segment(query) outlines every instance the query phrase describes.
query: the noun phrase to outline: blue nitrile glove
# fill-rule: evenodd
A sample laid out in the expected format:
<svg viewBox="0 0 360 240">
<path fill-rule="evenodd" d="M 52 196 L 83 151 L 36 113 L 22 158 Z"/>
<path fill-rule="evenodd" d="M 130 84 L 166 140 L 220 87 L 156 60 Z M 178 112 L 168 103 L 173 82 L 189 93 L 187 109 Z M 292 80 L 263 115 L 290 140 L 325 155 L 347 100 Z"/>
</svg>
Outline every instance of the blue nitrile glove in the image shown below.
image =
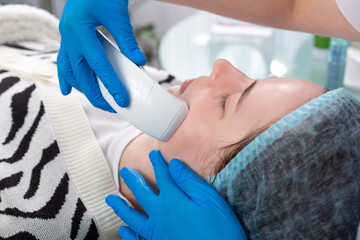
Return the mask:
<svg viewBox="0 0 360 240">
<path fill-rule="evenodd" d="M 131 190 L 139 203 L 148 216 L 141 213 L 132 208 L 122 199 L 115 195 L 109 195 L 106 199 L 106 203 L 114 209 L 115 213 L 129 226 L 119 228 L 119 234 L 126 240 L 132 240 L 137 239 L 138 235 L 146 239 L 152 239 L 156 240 L 167 239 L 183 239 L 199 240 L 204 239 L 213 240 L 225 239 L 229 240 L 234 239 L 239 240 L 247 238 L 241 225 L 232 210 L 226 202 L 218 193 L 178 159 L 172 159 L 169 166 L 159 151 L 152 151 L 149 155 L 155 172 L 157 184 L 160 192 L 159 195 L 147 184 L 141 175 L 132 169 L 125 167 L 121 169 L 120 175 Z"/>
<path fill-rule="evenodd" d="M 144 55 L 140 50 L 136 41 L 130 21 L 128 10 L 128 0 L 67 0 L 63 12 L 59 25 L 59 29 L 62 37 L 61 41 L 61 45 L 57 60 L 58 68 L 58 73 L 61 91 L 65 95 L 70 94 L 72 86 L 84 93 L 94 106 L 110 111 L 114 111 L 102 96 L 98 85 L 96 81 L 94 73 L 99 77 L 119 106 L 126 107 L 129 103 L 129 97 L 127 91 L 123 85 L 119 80 L 108 59 L 106 54 L 96 36 L 95 28 L 101 25 L 107 28 L 114 38 L 122 53 L 135 63 L 139 65 L 143 65 L 147 62 Z"/>
</svg>

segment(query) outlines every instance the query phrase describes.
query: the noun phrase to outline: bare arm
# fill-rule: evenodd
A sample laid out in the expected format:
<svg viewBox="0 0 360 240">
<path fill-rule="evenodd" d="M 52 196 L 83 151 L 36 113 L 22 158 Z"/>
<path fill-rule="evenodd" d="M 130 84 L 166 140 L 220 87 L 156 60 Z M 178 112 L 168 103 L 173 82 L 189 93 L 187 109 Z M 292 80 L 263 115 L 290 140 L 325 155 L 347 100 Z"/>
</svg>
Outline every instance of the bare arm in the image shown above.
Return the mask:
<svg viewBox="0 0 360 240">
<path fill-rule="evenodd" d="M 353 41 L 360 41 L 360 33 L 355 30 L 342 14 L 334 0 L 161 0 L 171 3 L 187 6 L 204 10 L 232 18 L 253 23 L 280 28 L 299 31 L 307 32 L 320 35 L 343 38 Z"/>
</svg>

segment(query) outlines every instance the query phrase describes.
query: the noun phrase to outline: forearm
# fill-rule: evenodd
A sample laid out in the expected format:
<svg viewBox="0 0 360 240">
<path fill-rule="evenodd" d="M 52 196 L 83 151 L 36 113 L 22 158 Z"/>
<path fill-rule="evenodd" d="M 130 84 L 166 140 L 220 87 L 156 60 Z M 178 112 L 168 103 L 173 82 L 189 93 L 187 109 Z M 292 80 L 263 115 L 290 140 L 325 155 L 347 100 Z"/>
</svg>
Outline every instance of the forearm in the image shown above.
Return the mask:
<svg viewBox="0 0 360 240">
<path fill-rule="evenodd" d="M 268 26 L 312 33 L 327 36 L 339 37 L 360 42 L 360 33 L 355 30 L 348 22 L 342 14 L 334 0 L 211 0 L 161 0 L 167 2 L 196 8 L 215 13 L 221 15 L 240 20 Z"/>
</svg>

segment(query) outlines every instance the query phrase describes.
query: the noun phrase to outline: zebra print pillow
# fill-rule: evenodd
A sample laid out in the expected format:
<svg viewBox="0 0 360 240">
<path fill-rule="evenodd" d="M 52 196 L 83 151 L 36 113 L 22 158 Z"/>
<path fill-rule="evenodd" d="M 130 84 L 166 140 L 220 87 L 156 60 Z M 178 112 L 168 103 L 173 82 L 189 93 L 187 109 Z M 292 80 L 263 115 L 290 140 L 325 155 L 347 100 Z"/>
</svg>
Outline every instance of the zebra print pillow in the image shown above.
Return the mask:
<svg viewBox="0 0 360 240">
<path fill-rule="evenodd" d="M 30 80 L 0 69 L 0 239 L 97 239 L 99 234 L 92 216 L 79 197 L 74 186 L 70 181 L 54 134 L 43 104 L 37 92 L 35 83 Z"/>
</svg>

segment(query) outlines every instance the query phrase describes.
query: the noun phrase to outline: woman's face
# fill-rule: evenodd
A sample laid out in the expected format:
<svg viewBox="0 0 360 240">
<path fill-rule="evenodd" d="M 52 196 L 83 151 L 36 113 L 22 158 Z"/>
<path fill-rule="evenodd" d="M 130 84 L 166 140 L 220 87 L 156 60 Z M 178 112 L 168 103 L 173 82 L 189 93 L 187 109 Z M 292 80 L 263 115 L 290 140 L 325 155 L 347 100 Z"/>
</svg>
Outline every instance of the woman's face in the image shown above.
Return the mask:
<svg viewBox="0 0 360 240">
<path fill-rule="evenodd" d="M 211 76 L 202 76 L 192 80 L 185 81 L 182 85 L 170 88 L 169 92 L 185 101 L 189 108 L 188 114 L 180 126 L 168 142 L 159 142 L 159 149 L 163 154 L 167 161 L 177 157 L 193 169 L 199 176 L 204 177 L 214 174 L 214 170 L 218 163 L 221 148 L 230 144 L 240 141 L 250 133 L 275 122 L 302 105 L 324 93 L 324 89 L 313 83 L 303 80 L 287 78 L 273 78 L 255 81 L 234 67 L 227 60 L 217 60 L 213 66 Z"/>
</svg>

